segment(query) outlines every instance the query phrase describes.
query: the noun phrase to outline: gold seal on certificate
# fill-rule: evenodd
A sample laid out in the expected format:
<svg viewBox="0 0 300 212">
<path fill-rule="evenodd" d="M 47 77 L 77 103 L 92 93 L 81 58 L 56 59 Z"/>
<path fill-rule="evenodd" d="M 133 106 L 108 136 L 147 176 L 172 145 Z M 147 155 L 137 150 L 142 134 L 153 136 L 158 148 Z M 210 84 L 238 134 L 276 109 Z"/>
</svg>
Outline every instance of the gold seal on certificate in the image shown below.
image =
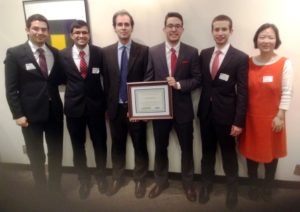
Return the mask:
<svg viewBox="0 0 300 212">
<path fill-rule="evenodd" d="M 127 83 L 128 93 L 128 105 L 129 119 L 134 120 L 142 120 L 165 119 L 173 119 L 172 100 L 172 90 L 166 81 L 150 81 L 148 82 L 137 82 Z"/>
</svg>

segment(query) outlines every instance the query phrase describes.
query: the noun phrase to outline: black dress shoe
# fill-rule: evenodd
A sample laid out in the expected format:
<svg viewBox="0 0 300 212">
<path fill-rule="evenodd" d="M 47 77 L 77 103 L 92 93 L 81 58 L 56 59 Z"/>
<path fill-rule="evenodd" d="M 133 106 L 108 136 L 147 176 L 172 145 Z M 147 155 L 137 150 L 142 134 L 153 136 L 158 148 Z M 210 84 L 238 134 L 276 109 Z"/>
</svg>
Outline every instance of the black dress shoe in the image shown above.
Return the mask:
<svg viewBox="0 0 300 212">
<path fill-rule="evenodd" d="M 103 180 L 99 180 L 97 181 L 98 191 L 102 194 L 106 193 L 107 191 L 108 186 L 107 181 L 106 179 L 101 179 Z"/>
<path fill-rule="evenodd" d="M 114 180 L 112 183 L 110 188 L 107 194 L 109 196 L 111 196 L 115 194 L 119 191 L 123 184 L 121 181 L 122 180 Z"/>
<path fill-rule="evenodd" d="M 185 189 L 186 198 L 190 201 L 192 202 L 196 201 L 196 197 L 197 197 L 195 189 L 191 187 L 192 188 L 189 188 Z"/>
<path fill-rule="evenodd" d="M 238 197 L 237 190 L 235 189 L 231 190 L 229 190 L 227 191 L 226 200 L 226 206 L 228 209 L 232 209 L 236 207 L 238 202 Z"/>
<path fill-rule="evenodd" d="M 259 198 L 259 190 L 257 186 L 250 186 L 248 193 L 249 199 L 253 201 L 257 201 Z"/>
<path fill-rule="evenodd" d="M 138 198 L 142 198 L 144 197 L 146 192 L 146 188 L 145 183 L 141 181 L 137 181 L 135 185 L 135 197 Z"/>
<path fill-rule="evenodd" d="M 161 185 L 159 185 L 155 184 L 155 185 L 151 190 L 149 193 L 148 197 L 151 199 L 155 198 L 161 194 L 163 190 L 167 189 L 169 187 L 169 183 L 167 182 Z"/>
<path fill-rule="evenodd" d="M 202 186 L 200 190 L 199 197 L 199 203 L 205 204 L 206 203 L 209 201 L 209 197 L 211 190 L 209 187 L 210 186 Z"/>
<path fill-rule="evenodd" d="M 92 186 L 90 182 L 83 182 L 80 184 L 79 193 L 80 199 L 85 200 L 83 199 L 87 199 L 90 193 L 91 188 Z"/>
<path fill-rule="evenodd" d="M 271 187 L 264 187 L 262 191 L 262 199 L 266 202 L 271 202 L 272 200 L 272 191 Z"/>
</svg>

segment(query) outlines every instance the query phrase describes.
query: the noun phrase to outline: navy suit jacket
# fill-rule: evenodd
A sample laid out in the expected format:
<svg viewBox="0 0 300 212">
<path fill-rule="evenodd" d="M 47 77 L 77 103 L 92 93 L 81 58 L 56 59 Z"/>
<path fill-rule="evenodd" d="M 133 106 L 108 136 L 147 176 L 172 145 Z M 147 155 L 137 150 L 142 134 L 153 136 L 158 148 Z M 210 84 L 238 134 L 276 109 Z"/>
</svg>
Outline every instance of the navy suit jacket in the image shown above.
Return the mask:
<svg viewBox="0 0 300 212">
<path fill-rule="evenodd" d="M 248 91 L 247 93 L 248 77 L 248 55 L 230 46 L 214 80 L 212 80 L 210 72 L 210 62 L 214 49 L 214 47 L 202 50 L 200 54 L 200 63 L 202 74 L 202 90 L 198 108 L 198 115 L 200 119 L 200 122 L 206 122 L 207 120 L 210 107 L 215 121 L 220 124 L 231 125 L 235 125 L 239 127 L 243 127 L 245 123 L 245 117 L 247 106 L 247 99 Z"/>
<path fill-rule="evenodd" d="M 197 49 L 184 43 L 180 43 L 180 48 L 179 52 L 174 76 L 175 80 L 179 82 L 181 86 L 180 90 L 172 89 L 173 99 L 173 115 L 175 120 L 179 123 L 185 123 L 193 120 L 194 116 L 194 113 L 191 95 L 191 91 L 196 88 L 200 86 L 201 78 L 201 73 L 199 68 L 198 53 Z M 152 73 L 152 80 L 159 81 L 165 80 L 169 75 L 166 56 L 166 51 L 165 42 L 151 48 L 149 52 L 150 56 L 148 69 L 149 73 Z"/>
<path fill-rule="evenodd" d="M 119 88 L 120 72 L 118 62 L 118 43 L 108 46 L 103 49 L 104 55 L 104 64 L 105 78 L 104 83 L 106 88 L 107 104 L 108 114 L 110 119 L 115 119 L 118 110 L 119 96 Z M 143 81 L 149 78 L 149 74 L 147 72 L 148 56 L 148 52 L 149 48 L 145 46 L 132 41 L 129 55 L 128 68 L 127 82 L 138 82 Z"/>
<path fill-rule="evenodd" d="M 29 122 L 33 123 L 47 121 L 49 117 L 49 99 L 52 103 L 51 105 L 54 111 L 57 119 L 63 120 L 62 104 L 58 89 L 58 85 L 62 83 L 63 76 L 59 61 L 59 53 L 57 49 L 47 45 L 47 46 L 53 54 L 54 58 L 54 63 L 51 72 L 47 79 L 43 77 L 41 70 L 27 41 L 26 43 L 8 49 L 6 55 L 5 62 L 5 77 L 6 95 L 8 103 L 14 119 L 26 116 Z"/>
<path fill-rule="evenodd" d="M 87 72 L 87 75 L 85 79 L 81 77 L 80 72 L 75 64 L 72 54 L 72 47 L 64 49 L 61 53 L 61 63 L 63 67 L 64 72 L 66 76 L 66 83 L 65 98 L 64 111 L 66 116 L 73 117 L 80 117 L 86 113 L 97 116 L 98 114 L 102 114 L 105 112 L 106 106 L 104 91 L 103 87 L 101 83 L 101 74 L 103 75 L 102 53 L 100 48 L 92 45 L 89 45 L 89 53 L 90 55 Z"/>
</svg>

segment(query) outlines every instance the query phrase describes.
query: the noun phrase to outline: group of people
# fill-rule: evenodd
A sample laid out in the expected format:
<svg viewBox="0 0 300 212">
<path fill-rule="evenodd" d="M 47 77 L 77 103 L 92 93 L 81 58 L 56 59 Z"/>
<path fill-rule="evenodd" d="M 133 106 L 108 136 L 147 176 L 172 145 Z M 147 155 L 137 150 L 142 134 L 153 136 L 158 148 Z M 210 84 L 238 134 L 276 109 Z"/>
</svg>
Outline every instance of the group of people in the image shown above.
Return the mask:
<svg viewBox="0 0 300 212">
<path fill-rule="evenodd" d="M 253 42 L 261 54 L 251 57 L 230 45 L 229 39 L 233 31 L 232 19 L 224 14 L 214 18 L 211 25 L 211 30 L 216 46 L 202 50 L 199 57 L 197 49 L 180 41 L 184 28 L 182 15 L 174 11 L 166 14 L 164 22 L 165 41 L 151 48 L 135 42 L 130 38 L 134 28 L 134 19 L 125 9 L 115 13 L 113 17 L 113 28 L 118 38 L 117 42 L 104 48 L 97 47 L 90 43 L 90 32 L 88 24 L 81 20 L 74 21 L 70 28 L 70 36 L 75 44 L 59 52 L 46 43 L 49 33 L 48 19 L 39 14 L 31 15 L 26 22 L 26 31 L 29 39 L 24 44 L 8 49 L 5 61 L 5 73 L 6 95 L 13 117 L 22 130 L 26 145 L 36 187 L 39 190 L 59 191 L 61 189 L 63 129 L 63 113 L 64 111 L 73 149 L 73 160 L 80 184 L 79 193 L 81 199 L 87 199 L 92 186 L 91 175 L 95 176 L 99 192 L 111 196 L 118 192 L 124 185 L 125 156 L 127 135 L 130 134 L 134 149 L 135 165 L 133 171 L 136 198 L 143 198 L 146 193 L 146 178 L 149 160 L 146 142 L 147 121 L 129 120 L 128 111 L 127 82 L 156 81 L 166 81 L 172 88 L 173 119 L 153 120 L 153 127 L 155 146 L 154 183 L 148 194 L 148 198 L 155 198 L 169 187 L 168 176 L 168 149 L 170 131 L 174 128 L 181 148 L 181 168 L 182 182 L 186 197 L 190 201 L 196 201 L 197 193 L 194 185 L 193 128 L 194 114 L 191 93 L 194 89 L 201 87 L 201 95 L 197 115 L 200 120 L 200 128 L 202 143 L 201 175 L 202 181 L 198 198 L 200 204 L 208 202 L 213 186 L 217 146 L 220 146 L 222 161 L 227 183 L 226 206 L 231 209 L 238 204 L 238 165 L 236 149 L 236 141 L 241 154 L 247 158 L 248 173 L 251 183 L 249 194 L 250 199 L 258 199 L 260 192 L 265 200 L 270 200 L 278 158 L 286 155 L 285 114 L 291 101 L 293 72 L 290 60 L 276 54 L 275 51 L 281 44 L 278 30 L 274 24 L 264 24 L 256 31 Z M 109 185 L 106 178 L 107 138 L 105 121 L 107 112 L 112 142 L 111 156 L 112 164 L 112 181 Z M 86 135 L 86 128 L 88 128 L 93 146 L 97 170 L 92 174 L 88 169 L 85 149 Z M 264 163 L 266 171 L 264 187 L 261 193 L 257 181 L 257 168 L 259 163 Z M 45 172 L 45 154 L 43 146 L 44 136 L 48 149 L 48 180 Z M 63 106 L 58 89 L 59 84 L 65 84 L 65 100 Z"/>
</svg>

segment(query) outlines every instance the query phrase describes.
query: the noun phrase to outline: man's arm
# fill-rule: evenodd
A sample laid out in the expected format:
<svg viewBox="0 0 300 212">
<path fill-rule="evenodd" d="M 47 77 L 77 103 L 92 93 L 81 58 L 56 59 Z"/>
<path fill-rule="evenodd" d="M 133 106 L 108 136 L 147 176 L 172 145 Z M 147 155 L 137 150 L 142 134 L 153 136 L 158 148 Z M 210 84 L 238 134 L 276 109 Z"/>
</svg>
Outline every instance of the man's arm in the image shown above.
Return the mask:
<svg viewBox="0 0 300 212">
<path fill-rule="evenodd" d="M 22 109 L 20 98 L 20 72 L 19 74 L 20 68 L 14 54 L 12 53 L 12 49 L 8 49 L 6 55 L 6 57 L 4 61 L 5 67 L 5 78 L 6 96 L 8 104 L 12 113 L 13 118 L 16 119 L 20 118 L 24 116 Z"/>
</svg>

